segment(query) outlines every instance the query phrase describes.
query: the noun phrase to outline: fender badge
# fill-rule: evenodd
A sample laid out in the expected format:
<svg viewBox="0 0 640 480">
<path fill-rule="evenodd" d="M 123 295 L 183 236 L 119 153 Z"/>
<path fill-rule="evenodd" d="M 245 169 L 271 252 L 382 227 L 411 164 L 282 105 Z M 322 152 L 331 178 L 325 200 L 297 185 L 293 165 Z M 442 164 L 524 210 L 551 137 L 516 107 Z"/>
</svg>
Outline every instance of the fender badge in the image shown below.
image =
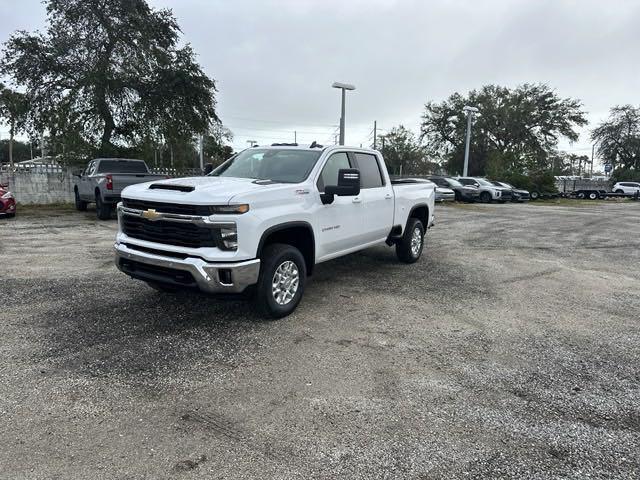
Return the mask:
<svg viewBox="0 0 640 480">
<path fill-rule="evenodd" d="M 299 189 L 295 191 L 296 196 L 297 195 L 305 195 L 310 193 L 309 190 L 303 189 Z"/>
</svg>

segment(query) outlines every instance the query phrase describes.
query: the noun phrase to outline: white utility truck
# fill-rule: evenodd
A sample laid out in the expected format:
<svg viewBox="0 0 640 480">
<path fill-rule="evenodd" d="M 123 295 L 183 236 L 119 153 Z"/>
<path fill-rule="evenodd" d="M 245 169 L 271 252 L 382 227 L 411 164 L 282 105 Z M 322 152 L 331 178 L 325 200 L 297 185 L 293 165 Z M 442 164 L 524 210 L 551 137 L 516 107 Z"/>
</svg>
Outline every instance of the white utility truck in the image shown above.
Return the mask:
<svg viewBox="0 0 640 480">
<path fill-rule="evenodd" d="M 405 263 L 415 263 L 422 254 L 425 232 L 434 222 L 435 185 L 429 181 L 413 180 L 391 180 L 381 154 L 373 150 L 340 146 L 322 147 L 314 143 L 309 148 L 295 145 L 277 145 L 249 148 L 237 154 L 206 176 L 165 180 L 130 186 L 123 191 L 118 210 L 119 229 L 115 243 L 116 263 L 121 271 L 162 291 L 184 288 L 196 288 L 208 293 L 241 293 L 249 288 L 264 315 L 276 318 L 288 315 L 296 308 L 302 297 L 307 279 L 316 264 L 380 244 L 395 245 L 398 258 Z"/>
</svg>

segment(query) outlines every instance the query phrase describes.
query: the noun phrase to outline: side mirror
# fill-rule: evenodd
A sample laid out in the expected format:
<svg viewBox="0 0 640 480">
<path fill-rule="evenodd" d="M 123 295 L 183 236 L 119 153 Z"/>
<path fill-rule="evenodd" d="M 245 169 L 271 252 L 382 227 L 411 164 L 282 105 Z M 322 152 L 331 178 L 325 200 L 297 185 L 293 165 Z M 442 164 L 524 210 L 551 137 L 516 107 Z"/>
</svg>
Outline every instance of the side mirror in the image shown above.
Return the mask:
<svg viewBox="0 0 640 480">
<path fill-rule="evenodd" d="M 321 196 L 323 204 L 329 204 L 333 202 L 335 196 L 357 196 L 360 192 L 360 173 L 358 169 L 340 169 L 338 173 L 338 185 L 333 185 L 325 186 L 325 193 Z"/>
</svg>

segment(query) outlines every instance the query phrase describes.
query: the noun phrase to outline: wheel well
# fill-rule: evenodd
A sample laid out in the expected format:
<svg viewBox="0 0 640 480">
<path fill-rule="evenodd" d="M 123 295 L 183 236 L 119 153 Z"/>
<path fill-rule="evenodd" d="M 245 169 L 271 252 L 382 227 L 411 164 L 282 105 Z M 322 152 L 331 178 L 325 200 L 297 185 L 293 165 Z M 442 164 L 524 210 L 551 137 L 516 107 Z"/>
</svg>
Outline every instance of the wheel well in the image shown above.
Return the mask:
<svg viewBox="0 0 640 480">
<path fill-rule="evenodd" d="M 304 257 L 308 276 L 312 274 L 315 263 L 315 242 L 313 232 L 311 226 L 305 223 L 297 223 L 295 224 L 289 224 L 282 226 L 273 227 L 265 232 L 259 244 L 257 256 L 260 256 L 265 246 L 274 243 L 281 243 L 290 245 L 299 249 Z"/>
<path fill-rule="evenodd" d="M 421 221 L 425 230 L 425 232 L 428 227 L 429 215 L 429 211 L 428 206 L 424 205 L 420 205 L 413 208 L 408 218 L 416 218 Z"/>
</svg>

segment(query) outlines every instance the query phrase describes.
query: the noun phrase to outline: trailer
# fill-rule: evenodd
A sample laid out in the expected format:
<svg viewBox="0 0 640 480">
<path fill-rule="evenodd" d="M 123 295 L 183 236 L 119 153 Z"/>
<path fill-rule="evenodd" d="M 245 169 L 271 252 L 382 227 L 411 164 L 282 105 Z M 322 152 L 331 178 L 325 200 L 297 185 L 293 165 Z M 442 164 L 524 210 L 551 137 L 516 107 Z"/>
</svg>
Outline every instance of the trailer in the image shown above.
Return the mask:
<svg viewBox="0 0 640 480">
<path fill-rule="evenodd" d="M 571 198 L 595 200 L 599 199 L 616 198 L 629 198 L 633 200 L 639 200 L 639 196 L 638 192 L 630 194 L 611 192 L 605 191 L 607 190 L 582 188 L 582 189 L 577 190 L 569 192 L 565 192 L 561 194 L 564 198 Z"/>
</svg>

